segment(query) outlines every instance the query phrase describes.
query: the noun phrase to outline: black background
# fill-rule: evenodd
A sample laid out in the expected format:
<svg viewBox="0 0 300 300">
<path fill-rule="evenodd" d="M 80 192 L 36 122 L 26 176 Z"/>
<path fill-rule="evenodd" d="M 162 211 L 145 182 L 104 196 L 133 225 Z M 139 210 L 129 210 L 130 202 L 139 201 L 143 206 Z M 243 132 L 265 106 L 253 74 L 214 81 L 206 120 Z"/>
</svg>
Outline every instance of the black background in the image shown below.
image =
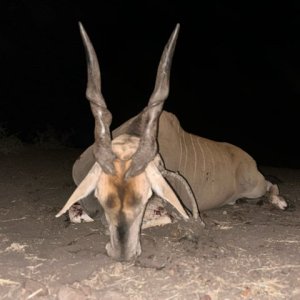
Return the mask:
<svg viewBox="0 0 300 300">
<path fill-rule="evenodd" d="M 162 50 L 176 24 L 180 23 L 181 27 L 172 66 L 170 94 L 165 104 L 165 109 L 178 115 L 184 130 L 209 138 L 233 143 L 245 149 L 261 164 L 300 168 L 298 121 L 299 117 L 300 77 L 300 17 L 299 12 L 300 2 L 230 1 L 49 1 L 37 0 L 26 1 L 0 0 L 0 66 L 1 70 L 0 109 L 0 127 L 30 143 L 36 133 L 52 129 L 60 136 L 69 136 L 68 143 L 74 147 L 85 147 L 93 142 L 93 119 L 88 102 L 85 98 L 86 76 L 85 56 L 78 28 L 78 21 L 82 22 L 93 43 L 99 58 L 102 78 L 102 91 L 113 117 L 112 129 L 136 114 L 145 106 L 154 86 L 156 71 Z"/>
</svg>

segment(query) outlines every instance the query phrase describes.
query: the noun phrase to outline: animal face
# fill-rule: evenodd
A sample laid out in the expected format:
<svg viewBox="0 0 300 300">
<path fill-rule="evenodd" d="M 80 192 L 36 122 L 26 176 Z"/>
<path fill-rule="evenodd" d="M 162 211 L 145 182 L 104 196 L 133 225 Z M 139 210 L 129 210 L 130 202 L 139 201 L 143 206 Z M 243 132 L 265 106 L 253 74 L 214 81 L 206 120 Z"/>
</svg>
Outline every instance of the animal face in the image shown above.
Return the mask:
<svg viewBox="0 0 300 300">
<path fill-rule="evenodd" d="M 56 216 L 58 217 L 67 211 L 72 205 L 93 192 L 103 208 L 109 225 L 110 241 L 106 246 L 107 254 L 116 260 L 130 260 L 141 254 L 140 235 L 140 229 L 146 205 L 153 192 L 173 205 L 186 220 L 188 216 L 177 197 L 158 169 L 163 165 L 157 150 L 157 136 L 158 120 L 169 91 L 169 80 L 171 63 L 179 28 L 178 24 L 174 30 L 165 48 L 160 61 L 154 90 L 147 105 L 131 129 L 134 134 L 124 134 L 116 137 L 112 142 L 110 132 L 111 116 L 101 92 L 100 69 L 95 51 L 81 23 L 80 30 L 86 52 L 88 69 L 88 81 L 86 95 L 90 103 L 95 120 L 95 142 L 93 148 L 95 163 L 86 176 L 80 183 L 63 208 Z"/>
<path fill-rule="evenodd" d="M 93 192 L 103 208 L 109 225 L 110 237 L 110 241 L 106 246 L 107 254 L 117 260 L 130 260 L 141 254 L 140 235 L 140 231 L 142 220 L 147 203 L 153 192 L 176 208 L 185 219 L 189 218 L 175 193 L 161 174 L 160 170 L 162 163 L 159 154 L 148 164 L 144 171 L 135 176 L 126 178 L 126 173 L 131 165 L 133 156 L 136 152 L 138 148 L 141 139 L 125 134 L 115 138 L 112 142 L 112 149 L 117 158 L 113 161 L 115 170 L 114 174 L 105 173 L 99 164 L 96 161 L 87 175 L 78 186 L 63 208 L 57 215 L 58 218 L 69 209 L 72 205 L 85 197 L 90 193 Z"/>
<path fill-rule="evenodd" d="M 113 142 L 115 152 L 118 158 L 114 160 L 115 174 L 111 175 L 103 172 L 98 181 L 95 191 L 95 195 L 103 208 L 109 225 L 110 238 L 110 242 L 106 245 L 106 249 L 109 256 L 118 260 L 129 260 L 141 254 L 140 235 L 140 230 L 142 219 L 147 202 L 152 194 L 151 184 L 147 177 L 146 171 L 127 179 L 125 176 L 132 162 L 132 153 L 128 156 L 128 150 L 136 149 L 138 138 L 134 143 L 127 141 L 121 144 L 118 138 L 116 144 Z"/>
</svg>

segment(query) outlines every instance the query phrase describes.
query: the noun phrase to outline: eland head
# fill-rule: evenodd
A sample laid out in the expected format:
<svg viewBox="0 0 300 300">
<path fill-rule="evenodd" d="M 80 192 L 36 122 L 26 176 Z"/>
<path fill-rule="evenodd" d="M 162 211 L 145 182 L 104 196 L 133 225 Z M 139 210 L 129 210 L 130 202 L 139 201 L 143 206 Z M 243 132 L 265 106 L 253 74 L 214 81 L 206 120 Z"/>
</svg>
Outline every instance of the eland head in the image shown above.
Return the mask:
<svg viewBox="0 0 300 300">
<path fill-rule="evenodd" d="M 123 134 L 111 140 L 110 126 L 112 119 L 111 113 L 107 108 L 104 98 L 101 92 L 101 84 L 100 71 L 96 54 L 91 42 L 83 26 L 79 23 L 81 35 L 86 53 L 88 78 L 86 96 L 89 101 L 95 121 L 95 141 L 93 147 L 95 163 L 61 210 L 56 216 L 60 216 L 68 210 L 72 205 L 93 192 L 103 209 L 109 225 L 110 241 L 106 246 L 107 254 L 117 260 L 130 260 L 141 254 L 140 233 L 143 216 L 147 203 L 153 192 L 175 207 L 186 220 L 188 216 L 176 195 L 163 176 L 161 172 L 162 161 L 158 152 L 157 140 L 158 128 L 158 120 L 163 108 L 164 102 L 168 96 L 171 64 L 179 29 L 178 23 L 165 47 L 159 63 L 154 90 L 147 105 L 132 125 L 134 134 Z"/>
</svg>

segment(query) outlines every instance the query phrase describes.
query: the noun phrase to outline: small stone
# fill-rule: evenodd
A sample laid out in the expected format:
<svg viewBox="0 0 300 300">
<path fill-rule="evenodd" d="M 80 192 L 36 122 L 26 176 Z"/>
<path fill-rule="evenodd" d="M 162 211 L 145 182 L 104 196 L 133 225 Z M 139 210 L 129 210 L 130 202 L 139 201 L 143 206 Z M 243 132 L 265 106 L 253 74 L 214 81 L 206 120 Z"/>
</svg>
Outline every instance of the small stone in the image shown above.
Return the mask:
<svg viewBox="0 0 300 300">
<path fill-rule="evenodd" d="M 245 287 L 243 291 L 241 292 L 241 296 L 244 298 L 249 298 L 251 294 L 251 289 L 249 287 Z"/>
<path fill-rule="evenodd" d="M 101 275 L 101 281 L 106 282 L 110 280 L 111 278 L 108 274 L 104 273 L 102 274 Z"/>
<path fill-rule="evenodd" d="M 66 286 L 64 286 L 60 288 L 58 292 L 58 300 L 86 300 L 87 297 L 86 296 L 82 291 Z"/>
<path fill-rule="evenodd" d="M 121 275 L 124 269 L 122 263 L 118 262 L 113 266 L 113 272 L 115 276 L 117 276 Z"/>
<path fill-rule="evenodd" d="M 170 236 L 173 238 L 179 238 L 180 237 L 182 233 L 181 233 L 180 229 L 176 228 L 172 229 L 171 228 Z"/>
<path fill-rule="evenodd" d="M 209 296 L 211 295 L 206 295 L 208 294 L 204 295 L 201 297 L 200 296 L 200 300 L 211 300 L 213 299 Z"/>
<path fill-rule="evenodd" d="M 110 300 L 114 299 L 123 300 L 129 299 L 124 296 L 124 295 L 119 292 L 115 291 L 108 291 L 104 293 L 101 296 L 101 300 Z"/>
</svg>

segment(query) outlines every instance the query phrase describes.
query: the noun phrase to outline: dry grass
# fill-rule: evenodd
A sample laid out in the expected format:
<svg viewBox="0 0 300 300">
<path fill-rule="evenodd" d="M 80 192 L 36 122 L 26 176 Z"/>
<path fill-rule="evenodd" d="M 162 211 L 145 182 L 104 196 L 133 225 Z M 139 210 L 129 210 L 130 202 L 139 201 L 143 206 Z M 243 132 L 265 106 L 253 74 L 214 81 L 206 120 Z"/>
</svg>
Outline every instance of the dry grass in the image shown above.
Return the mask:
<svg viewBox="0 0 300 300">
<path fill-rule="evenodd" d="M 0 278 L 0 286 L 10 285 L 8 286 L 15 285 L 19 285 L 19 282 L 13 281 L 9 279 Z"/>
<path fill-rule="evenodd" d="M 289 288 L 289 283 L 288 279 L 284 280 L 277 278 L 276 272 L 283 269 L 291 269 L 300 268 L 300 265 L 284 265 L 280 266 L 268 265 L 262 265 L 262 260 L 258 257 L 254 257 L 247 254 L 244 249 L 235 249 L 239 253 L 238 258 L 228 258 L 227 262 L 216 265 L 213 260 L 206 261 L 206 266 L 195 257 L 192 265 L 190 260 L 184 259 L 177 261 L 176 266 L 170 265 L 163 270 L 159 270 L 148 268 L 142 268 L 132 264 L 113 263 L 96 271 L 87 279 L 75 284 L 74 288 L 83 289 L 87 286 L 94 290 L 102 291 L 109 291 L 114 290 L 127 299 L 134 300 L 162 299 L 166 300 L 177 299 L 211 299 L 215 300 L 236 299 L 256 299 L 265 300 L 275 299 L 277 300 L 286 299 L 286 292 Z M 218 268 L 222 268 L 222 264 L 225 275 L 219 275 Z M 243 272 L 247 266 L 249 272 Z"/>
</svg>

